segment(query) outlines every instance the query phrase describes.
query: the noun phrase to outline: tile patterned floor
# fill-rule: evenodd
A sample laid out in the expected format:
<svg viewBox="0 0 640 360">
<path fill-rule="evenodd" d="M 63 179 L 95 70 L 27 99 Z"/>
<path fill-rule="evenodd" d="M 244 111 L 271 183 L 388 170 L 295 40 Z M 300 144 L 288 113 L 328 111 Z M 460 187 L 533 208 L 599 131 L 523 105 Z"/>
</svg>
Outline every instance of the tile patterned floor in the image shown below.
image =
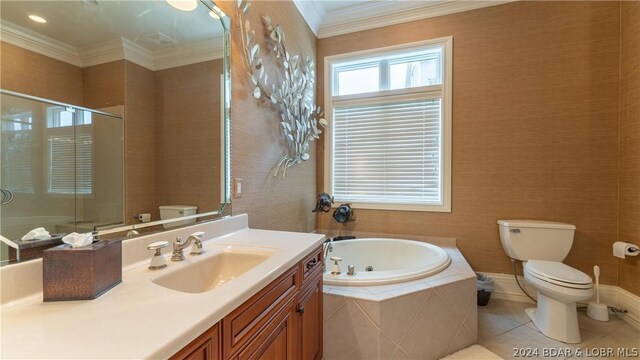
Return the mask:
<svg viewBox="0 0 640 360">
<path fill-rule="evenodd" d="M 548 338 L 539 332 L 524 312 L 524 309 L 535 306 L 531 304 L 492 299 L 486 307 L 478 307 L 478 343 L 497 354 L 505 359 L 534 358 L 575 359 L 640 359 L 640 354 L 628 354 L 632 356 L 620 356 L 616 353 L 619 348 L 635 349 L 640 352 L 640 331 L 615 316 L 610 316 L 610 322 L 601 322 L 588 318 L 584 311 L 579 311 L 579 324 L 583 342 L 579 344 L 567 344 Z M 514 356 L 514 348 L 522 348 L 537 349 L 537 357 L 533 354 Z M 605 357 L 598 353 L 603 348 L 612 350 L 615 354 Z"/>
</svg>

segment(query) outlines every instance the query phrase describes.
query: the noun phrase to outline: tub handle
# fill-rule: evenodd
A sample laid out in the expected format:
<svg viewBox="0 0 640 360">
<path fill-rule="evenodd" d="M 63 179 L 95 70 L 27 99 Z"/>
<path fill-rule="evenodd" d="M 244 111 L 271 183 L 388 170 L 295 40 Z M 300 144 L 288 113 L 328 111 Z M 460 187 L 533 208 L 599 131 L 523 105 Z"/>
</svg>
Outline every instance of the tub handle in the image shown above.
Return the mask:
<svg viewBox="0 0 640 360">
<path fill-rule="evenodd" d="M 338 262 L 343 260 L 342 259 L 342 258 L 335 256 L 333 257 L 331 257 L 330 260 L 334 262 L 334 264 L 331 273 L 333 275 L 340 275 L 341 273 L 340 268 Z"/>
</svg>

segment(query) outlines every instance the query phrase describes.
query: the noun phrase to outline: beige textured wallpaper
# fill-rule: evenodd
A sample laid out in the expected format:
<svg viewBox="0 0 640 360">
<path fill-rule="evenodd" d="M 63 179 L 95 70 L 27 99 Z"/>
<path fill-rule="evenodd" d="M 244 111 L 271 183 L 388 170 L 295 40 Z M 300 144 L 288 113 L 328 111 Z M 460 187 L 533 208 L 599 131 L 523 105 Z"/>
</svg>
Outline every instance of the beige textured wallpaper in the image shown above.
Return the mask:
<svg viewBox="0 0 640 360">
<path fill-rule="evenodd" d="M 242 55 L 241 40 L 238 27 L 238 21 L 234 21 L 232 45 L 232 107 L 231 111 L 232 125 L 232 175 L 243 179 L 243 196 L 232 200 L 234 214 L 248 213 L 251 227 L 266 229 L 296 231 L 311 231 L 315 229 L 316 217 L 311 212 L 315 204 L 316 172 L 315 147 L 311 149 L 311 159 L 304 163 L 289 169 L 287 179 L 274 178 L 273 173 L 276 164 L 285 149 L 279 127 L 280 115 L 270 104 L 259 102 L 252 96 L 253 89 Z M 262 36 L 262 22 L 260 16 L 270 15 L 274 24 L 280 24 L 285 32 L 288 49 L 291 53 L 308 55 L 314 60 L 316 56 L 316 38 L 291 1 L 253 1 L 249 17 L 258 39 Z M 219 5 L 235 20 L 235 2 L 223 2 Z M 269 77 L 274 80 L 273 72 Z"/>
<path fill-rule="evenodd" d="M 357 210 L 358 220 L 345 230 L 399 234 L 406 237 L 419 236 L 455 237 L 462 252 L 475 270 L 510 274 L 511 265 L 500 244 L 496 219 L 544 219 L 568 222 L 578 226 L 573 249 L 565 262 L 589 274 L 596 263 L 602 268 L 602 283 L 617 284 L 617 263 L 611 254 L 611 244 L 617 239 L 620 6 L 619 2 L 518 2 L 318 40 L 319 77 L 318 95 L 323 102 L 323 60 L 325 56 L 453 35 L 453 156 L 452 213 L 442 213 Z M 319 216 L 319 229 L 336 228 L 330 215 Z M 319 192 L 322 188 L 322 162 L 318 163 Z"/>
<path fill-rule="evenodd" d="M 1 66 L 0 79 L 0 88 L 62 102 L 83 105 L 83 72 L 82 68 L 24 49 L 2 41 L 0 45 L 0 62 Z"/>
<path fill-rule="evenodd" d="M 640 1 L 623 1 L 621 5 L 621 73 L 620 126 L 620 175 L 619 182 L 620 186 L 619 221 L 619 240 L 640 244 Z M 640 257 L 629 257 L 624 260 L 618 260 L 619 282 L 620 286 L 640 296 Z"/>
<path fill-rule="evenodd" d="M 221 150 L 219 146 L 221 140 L 220 107 L 220 75 L 223 70 L 223 60 L 219 59 L 157 71 L 155 75 L 155 128 L 156 182 L 155 197 L 158 205 L 188 204 L 198 206 L 199 213 L 220 209 L 220 156 Z"/>
<path fill-rule="evenodd" d="M 125 192 L 126 196 L 125 223 L 135 223 L 133 215 L 139 213 L 150 213 L 153 219 L 159 219 L 159 211 L 155 199 L 155 139 L 156 135 L 155 128 L 155 82 L 154 72 L 131 62 L 125 60 L 124 71 L 125 113 Z"/>
</svg>

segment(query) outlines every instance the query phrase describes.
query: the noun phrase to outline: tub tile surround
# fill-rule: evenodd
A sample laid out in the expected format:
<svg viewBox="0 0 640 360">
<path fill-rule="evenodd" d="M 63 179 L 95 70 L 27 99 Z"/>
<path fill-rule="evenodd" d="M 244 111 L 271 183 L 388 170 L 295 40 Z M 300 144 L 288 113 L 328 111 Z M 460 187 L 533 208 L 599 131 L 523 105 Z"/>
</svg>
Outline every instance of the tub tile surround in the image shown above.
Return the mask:
<svg viewBox="0 0 640 360">
<path fill-rule="evenodd" d="M 320 245 L 324 239 L 324 235 L 248 229 L 248 216 L 244 214 L 216 221 L 141 237 L 123 242 L 123 282 L 95 300 L 46 303 L 42 301 L 41 286 L 42 278 L 35 275 L 42 263 L 41 259 L 25 262 L 23 272 L 31 271 L 34 279 L 19 278 L 19 271 L 6 270 L 14 267 L 0 268 L 4 304 L 0 307 L 1 323 L 0 358 L 168 358 L 244 302 Z M 217 254 L 234 248 L 268 248 L 273 250 L 272 256 L 245 273 L 242 280 L 228 282 L 221 288 L 196 294 L 184 293 L 156 285 L 151 280 L 155 277 L 183 268 L 192 262 L 206 259 L 206 253 Z M 155 271 L 147 269 L 152 252 L 146 249 L 147 244 L 162 240 L 171 241 L 177 236 L 187 236 L 196 231 L 207 232 L 204 258 L 193 259 L 189 256 L 181 263 L 168 262 L 168 268 Z M 28 288 L 31 292 L 40 283 L 39 292 L 27 294 L 12 290 L 19 280 L 29 280 Z M 101 334 L 93 341 L 83 341 L 83 334 Z M 6 302 L 5 289 L 11 293 L 12 302 Z M 172 250 L 168 247 L 163 253 L 167 257 Z"/>
<path fill-rule="evenodd" d="M 476 276 L 455 246 L 443 247 L 452 259 L 450 266 L 441 272 L 426 278 L 397 284 L 370 286 L 324 286 L 324 356 L 325 360 L 342 359 L 436 359 L 476 343 L 477 335 Z"/>
</svg>

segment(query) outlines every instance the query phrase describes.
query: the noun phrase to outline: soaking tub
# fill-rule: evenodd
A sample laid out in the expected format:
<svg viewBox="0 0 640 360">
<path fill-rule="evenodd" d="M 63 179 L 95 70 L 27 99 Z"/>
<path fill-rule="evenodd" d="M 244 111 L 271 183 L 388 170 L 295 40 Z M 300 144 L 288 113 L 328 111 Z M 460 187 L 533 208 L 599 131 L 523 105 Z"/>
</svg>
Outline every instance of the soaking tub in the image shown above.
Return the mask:
<svg viewBox="0 0 640 360">
<path fill-rule="evenodd" d="M 333 243 L 333 250 L 327 254 L 326 267 L 323 279 L 325 285 L 341 285 L 350 286 L 377 285 L 399 283 L 430 276 L 447 268 L 451 261 L 449 255 L 441 248 L 432 244 L 408 240 L 378 238 L 368 238 L 364 239 L 346 240 Z M 332 257 L 339 257 L 343 259 L 340 263 L 341 275 L 331 275 L 333 263 L 330 259 Z M 355 275 L 347 275 L 347 265 L 355 265 Z"/>
</svg>

